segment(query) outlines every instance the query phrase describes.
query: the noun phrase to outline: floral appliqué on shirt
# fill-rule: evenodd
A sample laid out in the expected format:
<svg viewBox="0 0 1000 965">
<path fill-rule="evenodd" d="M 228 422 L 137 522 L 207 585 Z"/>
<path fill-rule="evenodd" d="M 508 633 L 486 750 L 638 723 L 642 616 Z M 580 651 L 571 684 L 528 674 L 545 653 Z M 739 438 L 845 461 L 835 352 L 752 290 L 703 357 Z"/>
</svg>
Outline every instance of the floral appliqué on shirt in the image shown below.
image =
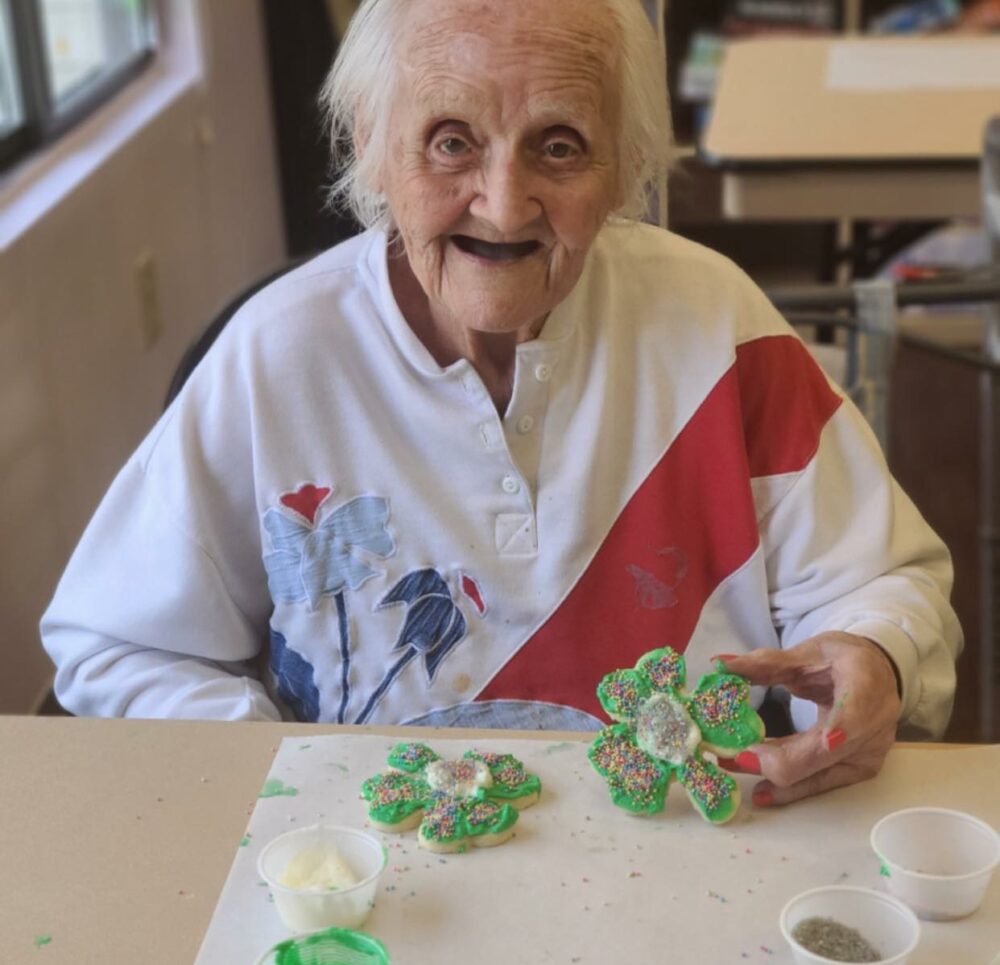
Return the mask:
<svg viewBox="0 0 1000 965">
<path fill-rule="evenodd" d="M 270 537 L 274 551 L 263 557 L 270 592 L 274 602 L 291 603 L 305 602 L 310 611 L 315 611 L 324 596 L 333 596 L 337 606 L 340 636 L 342 690 L 337 722 L 343 722 L 350 694 L 349 680 L 351 652 L 345 595 L 345 590 L 354 590 L 379 573 L 365 562 L 365 554 L 386 558 L 395 551 L 395 542 L 386 528 L 389 512 L 387 500 L 371 495 L 358 496 L 342 504 L 317 523 L 319 509 L 332 493 L 332 488 L 308 484 L 281 496 L 282 509 L 270 508 L 263 514 L 263 524 Z M 287 647 L 282 636 L 278 647 L 272 638 L 271 666 L 278 680 L 279 692 L 307 720 L 317 720 L 319 695 L 313 696 L 315 688 L 311 666 L 299 655 Z M 287 661 L 288 673 L 281 671 Z"/>
<path fill-rule="evenodd" d="M 467 620 L 455 602 L 447 582 L 435 568 L 425 568 L 406 574 L 377 604 L 378 610 L 404 603 L 407 608 L 402 627 L 392 652 L 401 654 L 388 669 L 380 684 L 372 694 L 355 723 L 364 723 L 374 710 L 379 701 L 408 663 L 422 655 L 428 683 L 432 683 L 442 661 L 467 634 Z M 461 590 L 473 603 L 480 615 L 485 614 L 486 606 L 478 586 L 471 577 L 463 573 L 460 579 Z"/>
</svg>

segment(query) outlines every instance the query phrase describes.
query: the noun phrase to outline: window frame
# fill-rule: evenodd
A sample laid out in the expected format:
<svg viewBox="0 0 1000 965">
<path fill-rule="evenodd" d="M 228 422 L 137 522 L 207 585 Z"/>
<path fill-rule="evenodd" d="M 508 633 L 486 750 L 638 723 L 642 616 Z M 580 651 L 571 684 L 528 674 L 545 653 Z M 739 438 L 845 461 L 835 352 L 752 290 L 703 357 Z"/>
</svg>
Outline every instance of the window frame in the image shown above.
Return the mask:
<svg viewBox="0 0 1000 965">
<path fill-rule="evenodd" d="M 23 158 L 61 136 L 109 100 L 150 65 L 156 55 L 157 37 L 155 0 L 137 0 L 149 43 L 115 67 L 104 71 L 99 79 L 70 94 L 60 105 L 57 113 L 50 85 L 40 0 L 8 0 L 15 65 L 14 70 L 21 100 L 21 120 L 5 135 L 0 135 L 0 176 Z"/>
</svg>

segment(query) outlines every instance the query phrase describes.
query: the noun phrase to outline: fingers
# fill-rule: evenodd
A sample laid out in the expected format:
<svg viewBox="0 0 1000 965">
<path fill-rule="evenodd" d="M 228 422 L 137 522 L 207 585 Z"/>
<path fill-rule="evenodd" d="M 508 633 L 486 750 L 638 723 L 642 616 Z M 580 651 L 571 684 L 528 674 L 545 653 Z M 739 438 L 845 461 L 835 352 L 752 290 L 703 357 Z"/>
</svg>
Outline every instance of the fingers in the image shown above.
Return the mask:
<svg viewBox="0 0 1000 965">
<path fill-rule="evenodd" d="M 722 661 L 727 671 L 744 677 L 752 684 L 770 685 L 784 683 L 784 678 L 789 678 L 813 664 L 816 656 L 807 645 L 786 650 L 763 648 L 736 655 L 725 654 L 713 656 L 712 661 Z"/>
<path fill-rule="evenodd" d="M 752 684 L 768 686 L 781 685 L 793 695 L 816 703 L 829 710 L 846 694 L 853 694 L 857 702 L 876 704 L 885 699 L 893 703 L 893 697 L 898 696 L 896 673 L 892 662 L 880 648 L 869 640 L 849 633 L 827 632 L 809 639 L 787 650 L 761 649 L 738 655 L 722 655 L 711 658 L 722 662 L 727 671 L 743 676 Z M 894 710 L 898 715 L 898 703 L 894 703 Z"/>
<path fill-rule="evenodd" d="M 739 655 L 723 655 L 712 659 L 721 661 L 727 671 L 743 677 L 753 685 L 771 686 L 780 685 L 796 696 L 819 703 L 829 701 L 834 689 L 833 663 L 823 655 L 818 646 L 808 641 L 798 646 L 787 650 L 760 649 Z"/>
<path fill-rule="evenodd" d="M 803 733 L 767 741 L 752 748 L 737 757 L 734 761 L 741 770 L 759 774 L 772 784 L 781 787 L 789 787 L 807 779 L 817 772 L 829 768 L 840 755 L 833 756 L 824 743 L 821 728 L 815 727 Z"/>
<path fill-rule="evenodd" d="M 871 640 L 846 633 L 830 632 L 815 636 L 786 651 L 761 649 L 747 654 L 719 657 L 728 671 L 739 674 L 755 684 L 782 685 L 794 695 L 811 700 L 819 706 L 819 721 L 814 727 L 799 734 L 762 742 L 719 764 L 729 769 L 760 775 L 763 779 L 754 790 L 753 801 L 759 807 L 785 804 L 877 775 L 895 737 L 899 700 L 893 663 Z"/>
<path fill-rule="evenodd" d="M 762 781 L 755 786 L 752 795 L 753 804 L 758 807 L 768 807 L 784 805 L 838 788 L 847 786 L 874 777 L 879 768 L 861 769 L 850 761 L 843 761 L 816 772 L 803 780 L 784 787 L 776 785 L 769 781 Z"/>
<path fill-rule="evenodd" d="M 786 804 L 802 798 L 876 776 L 895 736 L 894 722 L 888 722 L 870 731 L 856 732 L 854 737 L 839 727 L 826 733 L 820 725 L 798 735 L 764 742 L 730 760 L 720 760 L 720 764 L 730 770 L 761 775 L 764 779 L 754 788 L 753 803 L 760 807 Z"/>
<path fill-rule="evenodd" d="M 752 799 L 760 807 L 784 805 L 801 799 L 872 778 L 878 774 L 895 737 L 894 720 L 863 732 L 856 731 L 853 737 L 839 728 L 829 732 L 820 727 L 784 740 L 782 747 L 771 748 L 761 744 L 761 773 L 764 778 L 754 789 Z"/>
</svg>

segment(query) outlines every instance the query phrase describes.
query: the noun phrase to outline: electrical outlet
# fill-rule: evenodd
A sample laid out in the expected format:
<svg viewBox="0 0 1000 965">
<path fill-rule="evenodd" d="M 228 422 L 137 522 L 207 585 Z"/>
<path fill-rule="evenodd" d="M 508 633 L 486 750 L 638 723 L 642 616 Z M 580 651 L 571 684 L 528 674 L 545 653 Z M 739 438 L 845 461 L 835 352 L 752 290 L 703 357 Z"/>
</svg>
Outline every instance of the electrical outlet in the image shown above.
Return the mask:
<svg viewBox="0 0 1000 965">
<path fill-rule="evenodd" d="M 163 319 L 158 287 L 156 260 L 152 250 L 145 249 L 135 258 L 134 267 L 139 299 L 139 313 L 138 320 L 143 349 L 150 349 L 163 335 Z"/>
</svg>

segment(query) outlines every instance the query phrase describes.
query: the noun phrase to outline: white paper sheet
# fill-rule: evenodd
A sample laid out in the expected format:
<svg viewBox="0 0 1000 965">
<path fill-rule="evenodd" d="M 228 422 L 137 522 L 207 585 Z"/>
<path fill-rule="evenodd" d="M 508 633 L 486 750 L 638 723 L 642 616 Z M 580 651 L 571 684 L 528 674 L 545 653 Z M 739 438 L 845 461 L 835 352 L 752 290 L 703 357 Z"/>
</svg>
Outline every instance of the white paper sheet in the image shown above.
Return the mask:
<svg viewBox="0 0 1000 965">
<path fill-rule="evenodd" d="M 910 43 L 844 41 L 833 44 L 828 52 L 826 86 L 828 90 L 881 92 L 922 90 L 947 91 L 1000 88 L 1000 43 L 972 42 L 968 43 L 923 41 Z"/>
<path fill-rule="evenodd" d="M 869 848 L 868 833 L 877 819 L 893 809 L 924 804 L 960 808 L 1000 825 L 1000 749 L 894 751 L 878 779 L 783 809 L 757 810 L 745 802 L 737 818 L 723 827 L 710 826 L 694 813 L 681 787 L 671 784 L 666 812 L 654 818 L 635 818 L 611 805 L 603 780 L 589 767 L 585 743 L 501 740 L 480 741 L 431 740 L 440 755 L 455 759 L 472 747 L 516 754 L 544 783 L 541 801 L 521 814 L 515 837 L 500 847 L 438 857 L 417 847 L 414 833 L 382 835 L 391 857 L 365 930 L 385 943 L 395 965 L 537 965 L 548 962 L 611 965 L 652 962 L 692 965 L 792 962 L 778 928 L 779 911 L 790 897 L 808 888 L 835 882 L 879 888 L 878 863 Z M 292 828 L 322 821 L 364 827 L 367 809 L 358 792 L 363 779 L 384 769 L 391 738 L 340 735 L 284 739 L 268 778 L 298 793 L 258 799 L 201 949 L 196 965 L 252 964 L 270 945 L 288 936 L 256 871 L 257 853 L 272 838 Z M 910 965 L 986 965 L 1000 949 L 1000 874 L 996 875 L 983 908 L 963 922 L 924 925 L 922 941 Z M 754 779 L 740 778 L 747 799 Z"/>
</svg>

